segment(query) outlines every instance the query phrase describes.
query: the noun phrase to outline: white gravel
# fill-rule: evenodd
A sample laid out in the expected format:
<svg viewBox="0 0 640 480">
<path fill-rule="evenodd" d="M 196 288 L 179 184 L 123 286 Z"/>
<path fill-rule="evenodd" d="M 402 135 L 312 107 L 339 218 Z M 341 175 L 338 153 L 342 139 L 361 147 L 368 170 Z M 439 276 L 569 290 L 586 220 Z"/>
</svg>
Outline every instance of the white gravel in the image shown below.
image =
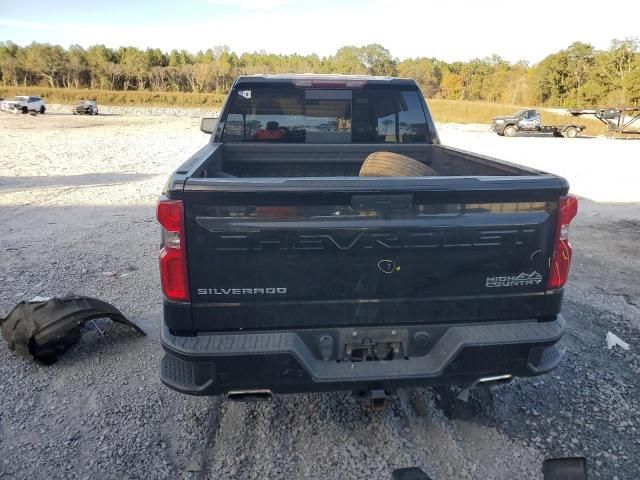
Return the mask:
<svg viewBox="0 0 640 480">
<path fill-rule="evenodd" d="M 542 458 L 555 455 L 588 455 L 597 478 L 633 478 L 631 472 L 637 471 L 640 443 L 638 331 L 632 320 L 638 317 L 639 250 L 638 205 L 608 206 L 585 202 L 576 233 L 575 284 L 568 290 L 568 313 L 574 324 L 567 341 L 570 355 L 561 368 L 543 379 L 519 380 L 499 389 L 481 404 L 471 403 L 477 410 L 471 421 L 445 417 L 428 390 L 402 391 L 383 414 L 361 410 L 347 393 L 282 396 L 267 404 L 233 404 L 218 399 L 189 397 L 172 392 L 159 383 L 161 297 L 157 272 L 158 229 L 154 220 L 154 203 L 169 173 L 208 140 L 195 117 L 112 115 L 77 117 L 61 114 L 44 116 L 0 115 L 0 312 L 7 312 L 17 301 L 37 295 L 87 294 L 112 302 L 150 334 L 142 339 L 122 326 L 100 321 L 105 337 L 89 325 L 78 344 L 51 367 L 32 366 L 0 344 L 0 478 L 171 478 L 250 479 L 265 478 L 386 479 L 396 467 L 420 466 L 436 479 L 539 479 Z M 627 152 L 637 144 L 599 140 L 504 139 L 482 131 L 465 131 L 465 127 L 442 126 L 442 138 L 455 145 L 558 171 L 572 164 L 577 173 L 566 170 L 578 193 L 589 196 L 594 171 L 602 167 L 601 155 L 613 148 Z M 603 336 L 609 329 L 631 344 L 630 352 L 606 350 Z M 619 188 L 620 195 L 639 195 Z"/>
<path fill-rule="evenodd" d="M 441 141 L 445 144 L 524 165 L 563 176 L 568 179 L 573 193 L 598 202 L 640 202 L 640 189 L 637 184 L 640 177 L 640 134 L 634 139 L 612 139 L 604 137 L 578 137 L 573 139 L 559 138 L 551 136 L 521 136 L 512 138 L 500 137 L 488 130 L 488 125 L 470 125 L 442 124 L 439 129 Z"/>
<path fill-rule="evenodd" d="M 98 105 L 99 113 L 101 115 L 145 116 L 143 117 L 158 116 L 188 118 L 195 118 L 210 117 L 219 110 L 216 108 L 192 108 L 170 107 L 128 106 Z M 72 106 L 63 104 L 46 104 L 47 114 L 72 114 Z"/>
</svg>

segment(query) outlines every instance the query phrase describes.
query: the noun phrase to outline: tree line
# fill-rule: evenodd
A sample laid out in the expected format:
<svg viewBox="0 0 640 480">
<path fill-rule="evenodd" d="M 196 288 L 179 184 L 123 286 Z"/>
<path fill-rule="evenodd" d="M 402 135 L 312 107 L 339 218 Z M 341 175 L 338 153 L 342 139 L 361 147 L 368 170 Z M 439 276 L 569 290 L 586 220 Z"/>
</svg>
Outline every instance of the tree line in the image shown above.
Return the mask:
<svg viewBox="0 0 640 480">
<path fill-rule="evenodd" d="M 461 100 L 475 100 L 519 104 L 565 106 L 627 105 L 640 103 L 640 38 L 630 38 L 622 40 L 613 40 L 608 50 L 596 50 L 592 45 L 576 42 L 533 65 L 523 61 L 511 63 L 496 55 L 464 62 L 446 62 L 433 58 L 421 57 L 400 61 L 381 45 L 373 44 L 361 47 L 345 46 L 330 56 L 267 53 L 263 51 L 238 55 L 224 45 L 193 53 L 183 50 L 163 51 L 151 48 L 144 50 L 133 47 L 108 48 L 103 45 L 95 45 L 85 49 L 75 44 L 66 49 L 56 45 L 35 43 L 22 47 L 10 41 L 0 42 L 0 80 L 3 86 L 38 86 L 167 92 L 226 93 L 236 75 L 259 73 L 328 73 L 390 75 L 415 78 L 427 97 Z"/>
</svg>

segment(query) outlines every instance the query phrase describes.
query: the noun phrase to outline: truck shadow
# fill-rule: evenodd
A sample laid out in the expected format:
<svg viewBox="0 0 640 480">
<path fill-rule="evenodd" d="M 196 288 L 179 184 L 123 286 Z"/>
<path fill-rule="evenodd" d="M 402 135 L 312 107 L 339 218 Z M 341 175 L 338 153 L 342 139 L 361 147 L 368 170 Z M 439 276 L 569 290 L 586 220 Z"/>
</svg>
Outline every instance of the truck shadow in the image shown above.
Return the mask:
<svg viewBox="0 0 640 480">
<path fill-rule="evenodd" d="M 148 179 L 155 176 L 154 174 L 138 173 L 125 173 L 108 172 L 104 173 L 93 173 L 73 175 L 54 175 L 32 176 L 0 176 L 0 192 L 7 192 L 50 187 L 81 186 L 99 186 L 114 185 L 144 180 Z"/>
</svg>

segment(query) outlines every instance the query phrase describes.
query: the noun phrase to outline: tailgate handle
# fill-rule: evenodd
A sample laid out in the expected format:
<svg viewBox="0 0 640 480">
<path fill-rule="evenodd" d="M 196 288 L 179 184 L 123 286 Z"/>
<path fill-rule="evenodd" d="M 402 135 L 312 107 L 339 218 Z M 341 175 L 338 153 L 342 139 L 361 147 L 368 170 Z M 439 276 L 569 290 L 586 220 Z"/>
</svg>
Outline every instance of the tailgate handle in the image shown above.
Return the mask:
<svg viewBox="0 0 640 480">
<path fill-rule="evenodd" d="M 403 194 L 401 195 L 352 195 L 351 200 L 351 205 L 354 210 L 405 210 L 409 208 L 413 205 L 413 194 Z"/>
</svg>

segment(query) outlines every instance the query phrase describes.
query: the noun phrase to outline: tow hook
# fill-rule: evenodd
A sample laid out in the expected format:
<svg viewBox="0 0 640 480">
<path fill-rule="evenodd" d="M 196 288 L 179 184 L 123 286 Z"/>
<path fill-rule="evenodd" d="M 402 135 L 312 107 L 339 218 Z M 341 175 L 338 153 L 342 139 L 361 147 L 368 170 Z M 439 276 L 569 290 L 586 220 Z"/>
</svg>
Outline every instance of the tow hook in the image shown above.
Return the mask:
<svg viewBox="0 0 640 480">
<path fill-rule="evenodd" d="M 385 410 L 390 400 L 390 394 L 385 390 L 379 389 L 381 390 L 376 390 L 354 391 L 352 395 L 356 398 L 356 402 L 364 407 L 369 408 L 373 411 L 381 411 Z"/>
</svg>

